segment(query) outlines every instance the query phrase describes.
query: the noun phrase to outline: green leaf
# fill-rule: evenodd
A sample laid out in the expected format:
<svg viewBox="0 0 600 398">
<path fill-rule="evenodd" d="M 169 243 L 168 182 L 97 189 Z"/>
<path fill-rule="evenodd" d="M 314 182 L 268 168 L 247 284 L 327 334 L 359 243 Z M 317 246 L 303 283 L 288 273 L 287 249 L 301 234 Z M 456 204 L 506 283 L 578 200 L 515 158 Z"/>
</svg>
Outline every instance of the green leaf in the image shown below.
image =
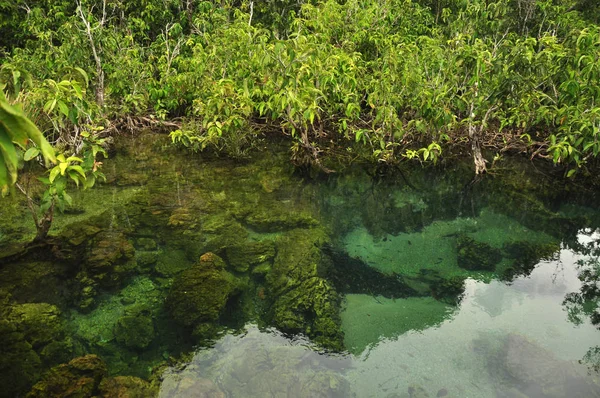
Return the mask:
<svg viewBox="0 0 600 398">
<path fill-rule="evenodd" d="M 59 110 L 65 117 L 68 117 L 69 115 L 69 110 L 68 106 L 62 101 L 60 100 L 57 102 Z"/>
<path fill-rule="evenodd" d="M 64 175 L 66 170 L 69 165 L 68 163 L 61 163 L 59 164 L 60 174 L 63 175 Z"/>
<path fill-rule="evenodd" d="M 8 172 L 5 166 L 4 159 L 1 152 L 0 153 L 0 192 L 2 196 L 4 196 L 8 193 L 8 189 L 10 185 L 9 176 L 8 177 Z"/>
<path fill-rule="evenodd" d="M 16 182 L 17 176 L 18 159 L 15 147 L 6 131 L 0 123 L 0 152 L 3 156 L 4 161 L 4 165 L 7 171 L 10 183 L 13 184 Z"/>
<path fill-rule="evenodd" d="M 81 166 L 77 165 L 74 165 L 69 167 L 69 170 L 72 170 L 80 174 L 85 180 L 86 176 L 85 172 Z"/>
<path fill-rule="evenodd" d="M 569 170 L 567 174 L 567 178 L 569 178 L 573 176 L 576 172 L 576 169 L 573 169 Z"/>
<path fill-rule="evenodd" d="M 31 147 L 26 151 L 24 155 L 24 159 L 25 161 L 29 161 L 37 157 L 40 153 L 39 149 L 35 147 Z"/>
<path fill-rule="evenodd" d="M 60 168 L 57 165 L 50 170 L 49 178 L 49 182 L 52 183 L 53 183 L 56 178 L 61 172 Z"/>
</svg>

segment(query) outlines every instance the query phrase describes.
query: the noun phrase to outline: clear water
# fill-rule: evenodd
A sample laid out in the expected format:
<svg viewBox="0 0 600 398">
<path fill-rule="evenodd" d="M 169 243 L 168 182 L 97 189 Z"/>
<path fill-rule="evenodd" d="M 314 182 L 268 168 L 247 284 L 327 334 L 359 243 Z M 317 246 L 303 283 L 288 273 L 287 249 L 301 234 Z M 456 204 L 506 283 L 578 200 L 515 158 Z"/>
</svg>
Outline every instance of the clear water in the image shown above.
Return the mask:
<svg viewBox="0 0 600 398">
<path fill-rule="evenodd" d="M 295 173 L 284 152 L 273 149 L 268 155 L 242 162 L 185 157 L 163 147 L 164 140 L 153 136 L 119 141 L 117 154 L 104 163 L 110 184 L 77 194 L 75 208 L 55 220 L 53 232 L 62 241 L 86 240 L 68 247 L 72 256 L 60 261 L 44 250 L 9 258 L 17 243 L 30 239 L 34 231 L 17 198 L 0 209 L 0 246 L 7 257 L 0 257 L 1 336 L 5 342 L 0 367 L 5 378 L 18 376 L 18 383 L 0 383 L 0 396 L 23 396 L 51 367 L 88 353 L 98 354 L 108 365 L 108 377 L 133 376 L 153 382 L 154 394 L 163 397 L 225 396 L 242 397 L 600 397 L 599 367 L 598 265 L 599 219 L 595 192 L 567 187 L 521 164 L 511 165 L 475 183 L 468 171 L 457 166 L 449 170 L 412 168 L 384 177 L 359 166 L 317 180 Z M 212 319 L 183 324 L 173 314 L 173 290 L 208 251 L 223 258 L 236 290 Z M 238 256 L 240 245 L 263 245 Z M 53 249 L 67 253 L 60 244 Z"/>
</svg>

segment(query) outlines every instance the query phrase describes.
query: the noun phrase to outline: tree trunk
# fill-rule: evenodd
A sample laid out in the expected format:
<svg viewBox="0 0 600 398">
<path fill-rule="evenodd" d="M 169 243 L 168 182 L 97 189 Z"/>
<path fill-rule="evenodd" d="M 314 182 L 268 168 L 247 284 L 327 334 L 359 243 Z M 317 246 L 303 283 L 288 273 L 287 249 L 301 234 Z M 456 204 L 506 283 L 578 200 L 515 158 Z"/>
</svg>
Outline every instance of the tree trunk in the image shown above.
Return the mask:
<svg viewBox="0 0 600 398">
<path fill-rule="evenodd" d="M 40 218 L 36 224 L 37 233 L 35 239 L 34 237 L 34 242 L 41 242 L 46 240 L 48 234 L 53 220 L 54 207 L 54 201 L 51 206 L 45 214 Z"/>
</svg>

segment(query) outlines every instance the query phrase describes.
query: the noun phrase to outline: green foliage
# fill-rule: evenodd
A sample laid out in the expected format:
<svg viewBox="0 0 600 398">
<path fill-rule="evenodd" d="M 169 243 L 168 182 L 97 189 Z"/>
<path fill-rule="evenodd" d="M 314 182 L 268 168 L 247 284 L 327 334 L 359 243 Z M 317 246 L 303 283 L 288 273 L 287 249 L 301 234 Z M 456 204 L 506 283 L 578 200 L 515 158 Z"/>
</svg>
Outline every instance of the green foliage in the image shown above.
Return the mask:
<svg viewBox="0 0 600 398">
<path fill-rule="evenodd" d="M 0 28 L 16 30 L 19 39 L 10 47 L 11 55 L 0 67 L 0 74 L 11 97 L 21 99 L 36 124 L 64 145 L 77 145 L 78 133 L 86 124 L 103 125 L 102 120 L 138 116 L 161 120 L 184 117 L 182 128 L 172 134 L 173 141 L 196 151 L 209 149 L 243 157 L 264 132 L 278 132 L 288 137 L 295 161 L 315 163 L 330 147 L 363 147 L 362 153 L 374 161 L 392 163 L 413 158 L 434 162 L 451 148 L 465 146 L 477 152 L 483 149 L 528 151 L 576 169 L 591 166 L 600 149 L 597 139 L 599 124 L 599 28 L 594 16 L 597 7 L 588 1 L 520 0 L 437 0 L 255 1 L 191 2 L 138 0 L 126 3 L 110 1 L 97 8 L 83 1 L 79 15 L 71 2 L 37 2 L 26 16 L 11 4 L 2 6 L 16 19 Z M 93 95 L 104 91 L 106 99 L 98 106 Z"/>
<path fill-rule="evenodd" d="M 31 141 L 34 146 L 33 149 L 37 154 L 41 154 L 46 161 L 56 161 L 54 150 L 46 140 L 42 134 L 34 124 L 28 119 L 20 108 L 9 104 L 2 90 L 0 90 L 0 191 L 4 196 L 8 191 L 9 187 L 16 182 L 18 173 L 19 159 L 18 149 L 24 149 Z M 35 157 L 30 149 L 26 154 L 29 159 Z"/>
</svg>

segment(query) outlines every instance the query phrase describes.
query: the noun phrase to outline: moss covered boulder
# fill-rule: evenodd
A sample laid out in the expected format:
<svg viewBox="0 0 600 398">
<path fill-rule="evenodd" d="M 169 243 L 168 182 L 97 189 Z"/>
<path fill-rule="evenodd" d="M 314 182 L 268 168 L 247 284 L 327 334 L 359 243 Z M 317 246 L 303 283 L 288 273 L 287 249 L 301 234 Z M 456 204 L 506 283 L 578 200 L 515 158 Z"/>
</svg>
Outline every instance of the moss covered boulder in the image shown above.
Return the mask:
<svg viewBox="0 0 600 398">
<path fill-rule="evenodd" d="M 197 263 L 189 269 L 182 272 L 175 280 L 167 297 L 166 304 L 171 315 L 177 322 L 185 326 L 194 326 L 204 322 L 210 322 L 218 319 L 229 298 L 239 290 L 239 284 L 235 277 L 225 269 L 226 265 L 223 259 L 213 253 L 209 252 L 202 255 Z"/>
<path fill-rule="evenodd" d="M 109 286 L 117 285 L 124 277 L 133 270 L 135 264 L 131 261 L 134 257 L 135 253 L 133 246 L 127 239 L 123 233 L 117 232 L 103 231 L 95 236 L 89 247 L 86 257 L 86 270 L 89 275 L 93 275 L 95 280 L 101 281 L 102 285 Z"/>
<path fill-rule="evenodd" d="M 328 236 L 321 228 L 313 229 L 296 229 L 288 232 L 277 240 L 277 252 L 272 269 L 267 276 L 267 299 L 272 298 L 273 302 L 269 312 L 273 324 L 284 332 L 295 333 L 305 333 L 314 341 L 327 348 L 339 350 L 343 348 L 343 337 L 340 326 L 341 322 L 339 314 L 341 299 L 337 292 L 323 276 L 328 259 L 321 250 L 324 244 L 328 242 Z"/>
<path fill-rule="evenodd" d="M 458 265 L 463 268 L 469 270 L 473 270 L 494 271 L 497 264 L 501 261 L 502 257 L 501 251 L 485 243 L 475 241 L 474 239 L 464 235 L 462 235 L 457 238 L 457 257 Z"/>
<path fill-rule="evenodd" d="M 150 398 L 158 396 L 158 388 L 146 381 L 137 377 L 129 376 L 118 376 L 116 377 L 106 378 L 102 379 L 99 388 L 100 392 L 98 396 L 104 398 Z"/>
<path fill-rule="evenodd" d="M 8 318 L 23 334 L 26 340 L 35 348 L 39 348 L 45 345 L 61 338 L 63 334 L 63 325 L 60 316 L 60 311 L 56 306 L 45 303 L 28 303 L 24 304 L 19 304 L 12 306 Z"/>
<path fill-rule="evenodd" d="M 66 397 L 77 398 L 83 398 L 97 396 L 101 380 L 107 373 L 107 368 L 103 361 L 96 355 L 86 355 L 86 356 L 75 358 L 67 364 L 60 365 L 53 368 L 34 386 L 27 396 L 27 398 L 62 398 Z"/>
<path fill-rule="evenodd" d="M 135 315 L 126 315 L 120 318 L 117 322 L 114 329 L 114 335 L 117 342 L 125 347 L 135 349 L 142 349 L 148 346 L 155 337 L 155 329 L 152 318 L 139 314 Z"/>
<path fill-rule="evenodd" d="M 29 389 L 34 382 L 39 378 L 42 364 L 39 357 L 31 345 L 25 338 L 24 334 L 18 330 L 17 326 L 3 318 L 0 322 L 0 357 L 0 397 L 5 398 L 12 398 Z"/>
<path fill-rule="evenodd" d="M 271 263 L 275 255 L 275 246 L 273 242 L 269 240 L 259 242 L 246 242 L 234 245 L 226 248 L 225 253 L 228 264 L 236 271 L 241 272 L 246 272 L 252 267 L 265 263 Z"/>
</svg>

